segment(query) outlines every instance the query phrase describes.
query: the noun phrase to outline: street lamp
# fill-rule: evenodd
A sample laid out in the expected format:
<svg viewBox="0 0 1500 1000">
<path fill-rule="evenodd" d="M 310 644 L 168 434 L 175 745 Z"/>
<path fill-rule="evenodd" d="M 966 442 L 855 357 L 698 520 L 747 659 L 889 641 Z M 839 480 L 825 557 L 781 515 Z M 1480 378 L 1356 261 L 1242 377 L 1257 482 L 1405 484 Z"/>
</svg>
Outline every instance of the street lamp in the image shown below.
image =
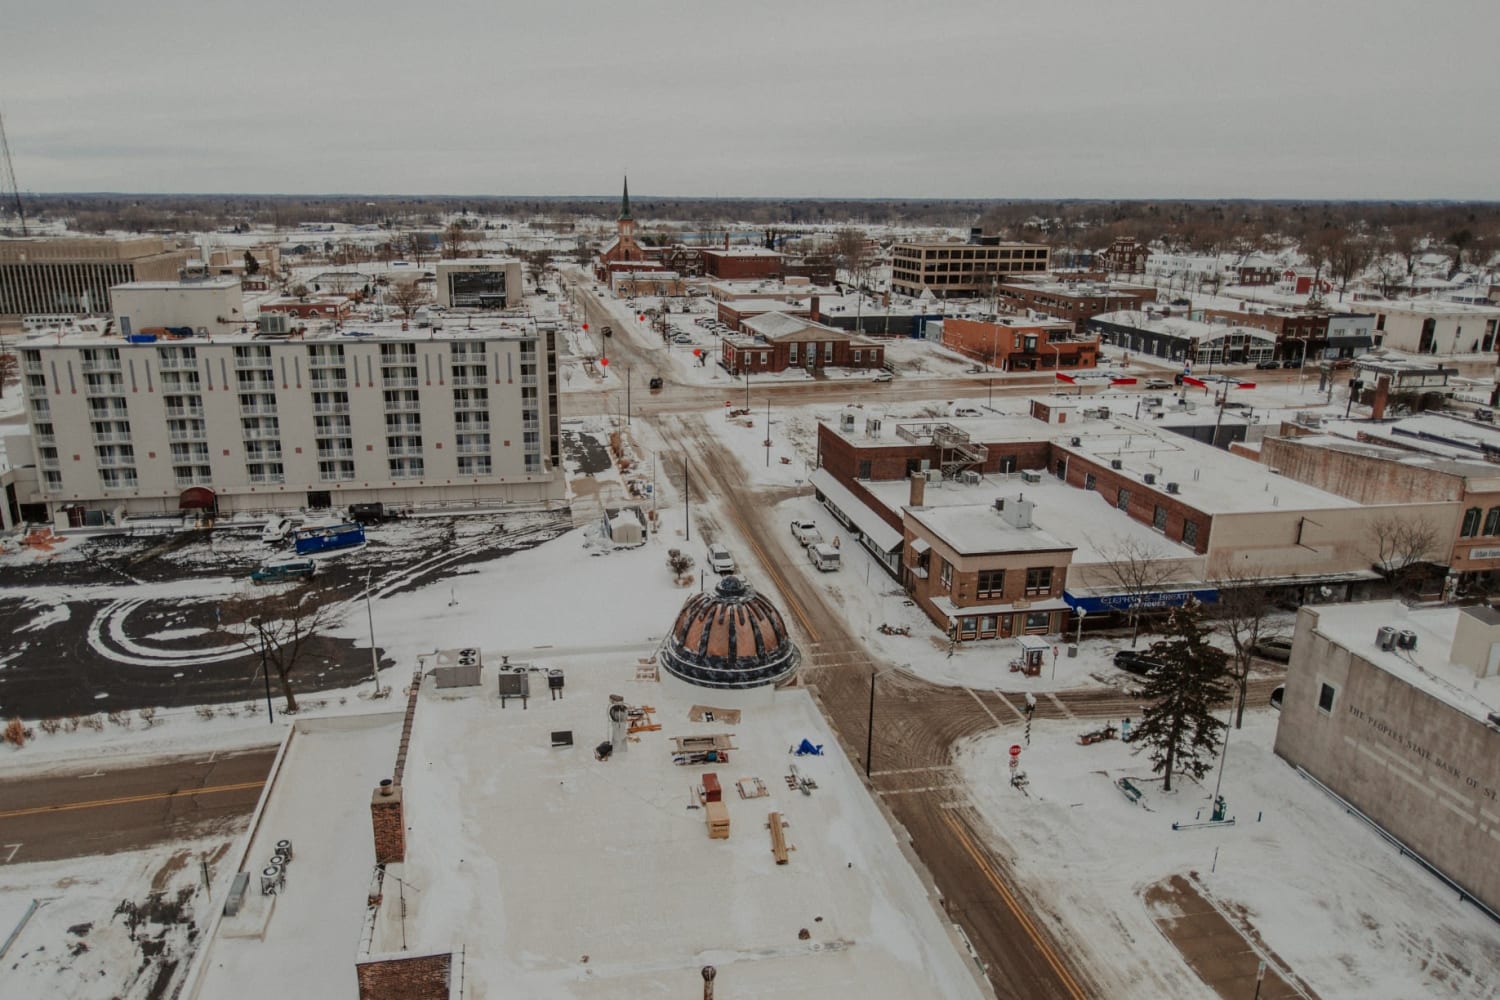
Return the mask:
<svg viewBox="0 0 1500 1000">
<path fill-rule="evenodd" d="M 373 628 L 373 615 L 371 599 L 371 581 L 372 571 L 367 569 L 365 599 L 369 629 L 372 666 L 372 675 L 375 685 L 375 695 L 380 695 L 381 687 L 378 671 L 378 654 L 376 650 L 375 639 Z"/>
<path fill-rule="evenodd" d="M 1075 647 L 1081 645 L 1081 632 L 1084 619 L 1088 613 L 1083 607 L 1078 607 L 1074 609 L 1077 616 L 1077 629 L 1075 639 Z"/>
</svg>

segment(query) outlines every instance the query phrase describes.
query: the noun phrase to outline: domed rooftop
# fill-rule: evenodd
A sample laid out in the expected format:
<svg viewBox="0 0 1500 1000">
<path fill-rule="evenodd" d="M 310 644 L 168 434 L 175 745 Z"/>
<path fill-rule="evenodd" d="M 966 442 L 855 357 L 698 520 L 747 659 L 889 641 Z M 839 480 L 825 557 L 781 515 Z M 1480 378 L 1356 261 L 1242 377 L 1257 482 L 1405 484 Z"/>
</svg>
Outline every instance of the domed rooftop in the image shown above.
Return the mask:
<svg viewBox="0 0 1500 1000">
<path fill-rule="evenodd" d="M 789 637 L 780 611 L 737 576 L 724 577 L 712 593 L 701 593 L 688 600 L 679 614 L 661 654 L 661 662 L 668 672 L 690 683 L 711 688 L 749 688 L 785 681 L 796 671 L 801 655 Z"/>
</svg>

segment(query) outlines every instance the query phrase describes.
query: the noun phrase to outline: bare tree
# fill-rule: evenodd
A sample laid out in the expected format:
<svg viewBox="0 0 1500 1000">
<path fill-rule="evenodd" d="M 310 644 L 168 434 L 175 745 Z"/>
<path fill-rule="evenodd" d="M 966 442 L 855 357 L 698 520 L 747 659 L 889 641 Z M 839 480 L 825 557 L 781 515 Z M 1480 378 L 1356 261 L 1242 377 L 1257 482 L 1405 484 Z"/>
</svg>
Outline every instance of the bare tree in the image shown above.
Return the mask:
<svg viewBox="0 0 1500 1000">
<path fill-rule="evenodd" d="M 1369 532 L 1371 548 L 1370 555 L 1375 569 L 1402 591 L 1410 591 L 1419 588 L 1426 574 L 1422 567 L 1438 554 L 1439 533 L 1436 525 L 1426 516 L 1410 518 L 1390 513 L 1379 516 L 1371 522 Z"/>
<path fill-rule="evenodd" d="M 1340 301 L 1342 301 L 1348 285 L 1369 267 L 1374 255 L 1370 242 L 1363 237 L 1342 231 L 1338 231 L 1330 235 L 1327 246 L 1329 276 L 1338 284 Z"/>
<path fill-rule="evenodd" d="M 866 234 L 861 230 L 846 226 L 834 232 L 832 243 L 832 252 L 838 267 L 851 275 L 857 287 L 862 289 L 868 277 L 871 265 Z"/>
<path fill-rule="evenodd" d="M 291 676 L 307 654 L 310 645 L 321 633 L 339 624 L 342 605 L 325 600 L 326 595 L 297 586 L 286 586 L 266 594 L 247 594 L 227 602 L 220 615 L 237 641 L 250 653 L 263 657 L 266 669 L 273 672 L 279 681 L 287 714 L 298 710 Z"/>
<path fill-rule="evenodd" d="M 1218 591 L 1218 601 L 1214 607 L 1216 630 L 1230 642 L 1231 652 L 1226 664 L 1226 672 L 1236 688 L 1235 729 L 1241 728 L 1246 700 L 1248 683 L 1255 647 L 1263 640 L 1282 637 L 1283 632 L 1268 620 L 1276 608 L 1264 575 L 1253 570 L 1230 572 L 1212 582 Z"/>
<path fill-rule="evenodd" d="M 431 295 L 428 289 L 416 281 L 401 281 L 397 280 L 390 283 L 385 296 L 393 306 L 400 310 L 405 318 L 410 319 L 414 311 L 420 306 L 430 301 Z"/>
<path fill-rule="evenodd" d="M 466 256 L 470 246 L 478 241 L 478 236 L 475 231 L 465 228 L 461 222 L 455 220 L 445 228 L 442 238 L 442 257 L 447 258 L 456 258 Z"/>
<path fill-rule="evenodd" d="M 1135 647 L 1139 633 L 1140 614 L 1150 600 L 1174 574 L 1175 569 L 1157 546 L 1130 536 L 1111 543 L 1093 545 L 1104 559 L 1102 566 L 1103 573 L 1121 593 L 1132 629 L 1131 646 Z"/>
</svg>

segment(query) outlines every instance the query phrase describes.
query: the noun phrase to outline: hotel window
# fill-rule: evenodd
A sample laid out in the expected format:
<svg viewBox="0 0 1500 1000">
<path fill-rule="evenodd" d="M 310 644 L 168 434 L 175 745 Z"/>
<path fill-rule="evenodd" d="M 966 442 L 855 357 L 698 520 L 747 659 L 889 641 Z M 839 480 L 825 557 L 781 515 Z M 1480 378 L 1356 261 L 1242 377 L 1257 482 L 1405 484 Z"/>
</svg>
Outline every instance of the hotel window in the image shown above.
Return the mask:
<svg viewBox="0 0 1500 1000">
<path fill-rule="evenodd" d="M 1004 585 L 1004 570 L 999 568 L 994 570 L 982 570 L 978 572 L 976 598 L 990 598 L 1002 596 Z"/>
<path fill-rule="evenodd" d="M 1050 594 L 1052 587 L 1052 578 L 1053 572 L 1051 567 L 1028 568 L 1026 579 L 1026 588 L 1025 592 L 1027 596 L 1044 596 Z"/>
</svg>

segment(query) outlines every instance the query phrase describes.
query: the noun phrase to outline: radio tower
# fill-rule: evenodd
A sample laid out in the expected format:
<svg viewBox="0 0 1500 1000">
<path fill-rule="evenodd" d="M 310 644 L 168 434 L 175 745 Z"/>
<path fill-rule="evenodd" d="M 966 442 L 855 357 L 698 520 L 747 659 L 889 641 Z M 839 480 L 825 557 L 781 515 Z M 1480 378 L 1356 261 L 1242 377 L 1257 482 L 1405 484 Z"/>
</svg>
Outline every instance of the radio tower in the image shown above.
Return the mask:
<svg viewBox="0 0 1500 1000">
<path fill-rule="evenodd" d="M 3 156 L 3 175 L 4 187 L 0 189 L 0 195 L 10 194 L 20 223 L 21 235 L 24 237 L 28 235 L 22 201 L 16 179 L 10 150 L 4 127 L 3 114 L 0 114 L 0 156 Z"/>
</svg>

